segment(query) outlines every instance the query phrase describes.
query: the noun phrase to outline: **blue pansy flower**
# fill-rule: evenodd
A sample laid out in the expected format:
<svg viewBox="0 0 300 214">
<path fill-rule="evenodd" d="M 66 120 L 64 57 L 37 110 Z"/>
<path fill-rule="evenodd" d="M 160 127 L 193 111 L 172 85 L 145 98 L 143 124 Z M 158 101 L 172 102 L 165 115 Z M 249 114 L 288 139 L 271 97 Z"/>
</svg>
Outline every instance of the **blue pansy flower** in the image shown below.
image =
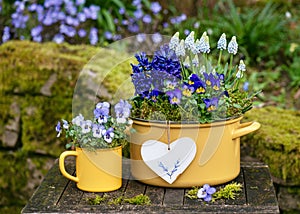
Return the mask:
<svg viewBox="0 0 300 214">
<path fill-rule="evenodd" d="M 110 104 L 107 102 L 97 103 L 95 110 L 94 108 L 94 116 L 98 121 L 100 123 L 106 123 L 109 115 L 109 110 Z"/>
<path fill-rule="evenodd" d="M 115 107 L 114 107 L 117 119 L 117 123 L 126 123 L 127 119 L 130 115 L 130 110 L 132 107 L 127 101 L 121 100 L 120 99 L 119 103 L 116 104 Z"/>
<path fill-rule="evenodd" d="M 176 90 L 166 92 L 166 95 L 168 95 L 170 103 L 173 104 L 180 104 L 182 95 L 182 93 L 180 89 L 174 89 Z"/>
<path fill-rule="evenodd" d="M 197 197 L 202 199 L 207 202 L 208 202 L 212 199 L 212 195 L 216 192 L 216 189 L 214 187 L 210 187 L 210 185 L 206 184 L 204 184 L 203 187 L 198 190 Z"/>
<path fill-rule="evenodd" d="M 58 120 L 58 122 L 55 128 L 55 129 L 57 133 L 57 137 L 60 137 L 61 133 L 62 133 L 61 124 Z"/>
<path fill-rule="evenodd" d="M 206 106 L 208 112 L 210 112 L 216 110 L 217 106 L 218 108 L 218 103 L 219 99 L 216 97 L 214 97 L 210 99 L 207 98 L 203 100 Z"/>
<path fill-rule="evenodd" d="M 107 143 L 111 143 L 113 139 L 114 135 L 114 129 L 111 127 L 106 130 L 103 130 L 102 133 L 104 139 Z"/>
</svg>

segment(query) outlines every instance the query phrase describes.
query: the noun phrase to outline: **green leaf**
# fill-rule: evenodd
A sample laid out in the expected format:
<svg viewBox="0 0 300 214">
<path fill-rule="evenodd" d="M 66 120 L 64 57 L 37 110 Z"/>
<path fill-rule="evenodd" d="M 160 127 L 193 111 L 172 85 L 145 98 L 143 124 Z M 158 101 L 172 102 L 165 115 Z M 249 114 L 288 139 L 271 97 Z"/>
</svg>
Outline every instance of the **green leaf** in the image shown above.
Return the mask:
<svg viewBox="0 0 300 214">
<path fill-rule="evenodd" d="M 102 13 L 106 21 L 106 22 L 108 29 L 109 30 L 114 33 L 115 31 L 115 25 L 113 21 L 113 18 L 107 10 L 104 9 L 100 11 L 102 12 Z"/>
<path fill-rule="evenodd" d="M 125 8 L 125 7 L 122 1 L 118 0 L 112 0 L 112 2 L 113 2 L 120 8 Z"/>
<path fill-rule="evenodd" d="M 239 104 L 233 103 L 233 106 L 236 108 L 241 109 L 242 108 Z"/>
</svg>

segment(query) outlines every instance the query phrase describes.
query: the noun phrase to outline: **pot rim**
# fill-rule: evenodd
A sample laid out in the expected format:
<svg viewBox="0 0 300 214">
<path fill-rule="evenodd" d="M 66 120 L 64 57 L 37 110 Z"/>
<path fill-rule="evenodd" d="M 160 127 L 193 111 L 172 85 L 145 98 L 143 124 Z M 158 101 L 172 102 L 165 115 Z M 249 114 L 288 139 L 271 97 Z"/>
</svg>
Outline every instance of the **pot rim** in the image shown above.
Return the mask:
<svg viewBox="0 0 300 214">
<path fill-rule="evenodd" d="M 169 121 L 170 127 L 175 128 L 185 128 L 196 127 L 200 127 L 204 128 L 205 127 L 209 127 L 222 126 L 238 122 L 244 117 L 240 115 L 239 116 L 235 116 L 221 120 L 215 121 L 211 123 L 206 123 L 202 124 L 198 122 L 194 121 L 183 121 L 180 123 L 179 123 L 176 121 Z M 134 124 L 145 126 L 165 127 L 166 127 L 168 123 L 167 121 L 147 120 L 142 119 L 138 118 L 130 118 L 133 120 Z"/>
<path fill-rule="evenodd" d="M 109 151 L 122 149 L 122 145 L 120 145 L 120 146 L 108 148 L 98 148 L 96 149 L 92 148 L 94 149 L 90 148 L 85 148 L 85 147 L 83 148 L 79 146 L 76 146 L 75 149 L 78 150 L 86 152 L 96 152 L 100 151 L 98 152 L 103 151 L 103 152 L 105 151 Z"/>
</svg>

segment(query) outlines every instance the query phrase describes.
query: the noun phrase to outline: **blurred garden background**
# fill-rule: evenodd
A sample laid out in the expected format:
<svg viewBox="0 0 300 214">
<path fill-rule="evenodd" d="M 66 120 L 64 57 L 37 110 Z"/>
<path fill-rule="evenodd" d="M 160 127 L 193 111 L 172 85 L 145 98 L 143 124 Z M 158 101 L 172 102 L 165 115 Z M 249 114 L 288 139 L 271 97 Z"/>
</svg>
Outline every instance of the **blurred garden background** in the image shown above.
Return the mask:
<svg viewBox="0 0 300 214">
<path fill-rule="evenodd" d="M 141 41 L 145 38 L 145 34 L 151 34 L 152 43 L 160 43 L 163 36 L 171 36 L 177 31 L 187 35 L 193 30 L 199 38 L 205 30 L 215 45 L 221 33 L 226 33 L 227 38 L 236 35 L 240 50 L 240 56 L 247 64 L 246 81 L 243 86 L 245 90 L 262 91 L 255 101 L 255 107 L 245 118 L 262 122 L 262 127 L 260 131 L 242 139 L 242 155 L 246 154 L 265 162 L 269 165 L 273 177 L 280 208 L 283 213 L 298 213 L 300 209 L 300 77 L 300 0 L 247 0 L 243 1 L 233 0 L 104 0 L 26 0 L 20 1 L 0 0 L 0 209 L 0 213 L 19 213 L 56 159 L 64 149 L 65 143 L 56 138 L 55 126 L 58 119 L 71 119 L 73 91 L 80 71 L 85 64 L 96 54 L 108 55 L 104 49 L 114 42 L 132 36 Z M 124 76 L 129 74 L 131 69 L 128 63 L 121 65 L 113 70 L 102 88 L 107 93 L 102 99 L 109 99 Z M 109 60 L 104 61 L 108 66 L 115 64 L 114 59 L 118 53 L 114 52 Z"/>
</svg>

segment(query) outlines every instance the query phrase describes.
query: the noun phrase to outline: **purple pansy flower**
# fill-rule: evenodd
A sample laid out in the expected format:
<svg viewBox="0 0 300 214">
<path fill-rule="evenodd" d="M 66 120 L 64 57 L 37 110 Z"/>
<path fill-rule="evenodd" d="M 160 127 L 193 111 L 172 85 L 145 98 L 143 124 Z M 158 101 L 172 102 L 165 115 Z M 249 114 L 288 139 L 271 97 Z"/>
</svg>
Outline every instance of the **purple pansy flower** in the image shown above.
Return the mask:
<svg viewBox="0 0 300 214">
<path fill-rule="evenodd" d="M 104 126 L 97 124 L 93 124 L 92 127 L 93 137 L 97 138 L 101 138 L 102 136 L 102 131 L 105 129 Z"/>
<path fill-rule="evenodd" d="M 218 106 L 219 99 L 216 97 L 214 97 L 210 99 L 207 98 L 203 100 L 206 106 L 208 112 L 210 112 L 216 110 L 216 109 Z"/>
<path fill-rule="evenodd" d="M 104 139 L 107 143 L 111 143 L 113 139 L 114 135 L 114 129 L 111 127 L 106 130 L 103 130 L 102 133 Z"/>
<path fill-rule="evenodd" d="M 84 121 L 84 117 L 80 114 L 79 115 L 72 119 L 72 124 L 76 125 L 77 126 L 81 126 L 82 122 Z"/>
<path fill-rule="evenodd" d="M 216 191 L 217 190 L 213 187 L 209 187 L 211 186 L 207 184 L 204 184 L 203 187 L 198 190 L 197 196 L 198 198 L 202 198 L 204 201 L 209 202 L 212 198 L 212 193 L 213 195 Z"/>
<path fill-rule="evenodd" d="M 106 123 L 109 115 L 109 110 L 110 104 L 107 102 L 97 103 L 95 110 L 94 108 L 94 116 L 98 121 L 100 123 Z"/>
<path fill-rule="evenodd" d="M 55 129 L 57 133 L 57 137 L 60 137 L 61 133 L 62 133 L 61 124 L 58 120 L 58 122 L 55 128 Z"/>
<path fill-rule="evenodd" d="M 166 92 L 166 96 L 167 95 L 169 96 L 169 100 L 171 104 L 180 104 L 182 95 L 182 93 L 180 89 L 174 89 L 176 90 Z"/>
<path fill-rule="evenodd" d="M 116 104 L 115 107 L 114 107 L 117 119 L 117 123 L 126 123 L 127 118 L 130 116 L 130 110 L 132 107 L 127 101 L 121 100 L 120 99 L 119 103 Z"/>
<path fill-rule="evenodd" d="M 93 124 L 91 120 L 88 120 L 84 121 L 81 123 L 82 133 L 86 134 L 87 133 L 91 131 L 92 125 Z"/>
</svg>

